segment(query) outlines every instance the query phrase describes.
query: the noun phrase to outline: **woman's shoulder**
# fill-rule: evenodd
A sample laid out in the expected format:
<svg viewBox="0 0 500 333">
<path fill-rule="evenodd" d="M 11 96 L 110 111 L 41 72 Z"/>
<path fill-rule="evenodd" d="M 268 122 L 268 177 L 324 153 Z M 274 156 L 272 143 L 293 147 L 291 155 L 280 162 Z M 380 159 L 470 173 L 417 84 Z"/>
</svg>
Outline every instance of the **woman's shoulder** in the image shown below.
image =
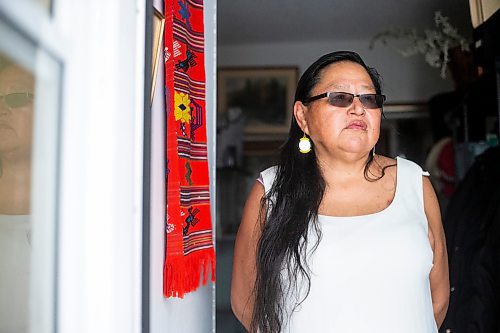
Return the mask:
<svg viewBox="0 0 500 333">
<path fill-rule="evenodd" d="M 397 161 L 396 159 L 377 154 L 374 158 L 374 162 L 373 165 L 377 168 L 375 171 L 376 174 L 386 174 L 391 176 L 395 176 L 398 165 L 397 166 Z"/>
<path fill-rule="evenodd" d="M 376 155 L 376 160 L 377 164 L 383 169 L 384 167 L 386 172 L 396 172 L 397 169 L 401 168 L 405 170 L 410 170 L 417 173 L 427 176 L 429 175 L 428 172 L 423 170 L 421 166 L 417 163 L 413 161 L 399 156 L 395 159 L 381 155 Z"/>
<path fill-rule="evenodd" d="M 381 155 L 376 154 L 374 158 L 375 162 L 382 167 L 398 166 L 397 165 L 397 161 L 396 159 Z"/>
<path fill-rule="evenodd" d="M 258 181 L 264 186 L 266 194 L 269 191 L 276 176 L 277 171 L 278 167 L 276 165 L 270 167 L 266 169 L 261 172 L 258 178 Z"/>
<path fill-rule="evenodd" d="M 421 166 L 420 164 L 414 161 L 405 158 L 399 157 L 398 158 L 398 164 L 400 164 L 406 169 L 411 171 L 412 172 L 421 176 L 429 176 L 429 172 L 425 171 Z"/>
<path fill-rule="evenodd" d="M 276 165 L 275 165 L 267 168 L 260 172 L 262 173 L 259 174 L 266 176 L 270 176 L 274 177 L 276 174 L 278 166 Z"/>
</svg>

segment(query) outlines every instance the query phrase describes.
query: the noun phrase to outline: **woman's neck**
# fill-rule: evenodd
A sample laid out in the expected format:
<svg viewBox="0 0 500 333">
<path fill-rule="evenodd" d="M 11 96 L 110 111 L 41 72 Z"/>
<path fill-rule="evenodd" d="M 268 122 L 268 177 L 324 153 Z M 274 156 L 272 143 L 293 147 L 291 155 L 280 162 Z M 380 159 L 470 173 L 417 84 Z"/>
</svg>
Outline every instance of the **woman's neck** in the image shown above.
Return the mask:
<svg viewBox="0 0 500 333">
<path fill-rule="evenodd" d="M 335 181 L 336 182 L 364 179 L 365 168 L 368 158 L 368 154 L 354 154 L 346 153 L 333 156 L 329 156 L 326 158 L 318 157 L 318 162 L 324 178 L 327 184 L 331 184 Z"/>
</svg>

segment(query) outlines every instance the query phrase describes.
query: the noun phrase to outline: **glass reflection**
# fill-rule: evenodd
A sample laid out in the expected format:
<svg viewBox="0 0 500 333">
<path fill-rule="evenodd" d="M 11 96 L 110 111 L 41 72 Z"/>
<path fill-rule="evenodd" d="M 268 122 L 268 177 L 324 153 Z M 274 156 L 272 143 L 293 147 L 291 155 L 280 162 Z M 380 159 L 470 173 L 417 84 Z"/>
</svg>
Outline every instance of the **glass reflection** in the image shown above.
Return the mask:
<svg viewBox="0 0 500 333">
<path fill-rule="evenodd" d="M 0 90 L 0 332 L 28 332 L 29 310 L 28 304 L 30 272 L 31 242 L 30 207 L 32 132 L 33 126 L 34 74 L 4 56 L 0 55 Z"/>
</svg>

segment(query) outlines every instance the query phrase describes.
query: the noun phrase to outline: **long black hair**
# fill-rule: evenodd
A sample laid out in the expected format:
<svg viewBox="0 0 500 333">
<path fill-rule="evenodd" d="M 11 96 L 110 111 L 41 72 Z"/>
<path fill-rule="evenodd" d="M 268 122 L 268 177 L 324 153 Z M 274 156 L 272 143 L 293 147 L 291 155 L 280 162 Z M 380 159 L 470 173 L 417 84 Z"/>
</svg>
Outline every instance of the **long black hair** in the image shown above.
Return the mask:
<svg viewBox="0 0 500 333">
<path fill-rule="evenodd" d="M 251 327 L 251 332 L 270 333 L 281 332 L 287 311 L 287 296 L 291 290 L 297 290 L 297 281 L 305 281 L 305 296 L 296 306 L 306 298 L 310 289 L 310 272 L 306 260 L 309 227 L 314 229 L 318 237 L 312 249 L 316 248 L 321 238 L 321 231 L 317 223 L 318 210 L 324 194 L 326 185 L 318 164 L 314 148 L 307 154 L 300 153 L 298 149 L 298 141 L 304 135 L 293 116 L 288 138 L 281 149 L 280 158 L 275 179 L 271 188 L 261 201 L 261 235 L 257 245 L 256 262 L 256 278 L 254 290 L 254 306 Z M 302 75 L 296 87 L 295 100 L 303 102 L 309 98 L 312 90 L 320 80 L 324 69 L 334 63 L 344 61 L 354 62 L 365 68 L 371 79 L 377 93 L 381 94 L 381 85 L 378 73 L 366 65 L 357 53 L 346 51 L 340 51 L 324 55 L 311 65 Z M 374 156 L 369 153 L 364 172 L 365 178 L 369 179 L 368 170 Z M 288 277 L 290 281 L 284 281 L 283 273 Z"/>
</svg>

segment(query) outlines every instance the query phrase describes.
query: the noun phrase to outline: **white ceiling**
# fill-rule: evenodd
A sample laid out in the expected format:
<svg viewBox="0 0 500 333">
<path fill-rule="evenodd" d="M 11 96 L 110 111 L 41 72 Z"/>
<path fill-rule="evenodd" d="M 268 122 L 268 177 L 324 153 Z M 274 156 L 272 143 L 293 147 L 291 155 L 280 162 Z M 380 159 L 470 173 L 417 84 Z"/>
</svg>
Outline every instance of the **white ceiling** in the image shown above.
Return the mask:
<svg viewBox="0 0 500 333">
<path fill-rule="evenodd" d="M 370 39 L 378 32 L 391 26 L 395 26 L 421 29 L 434 27 L 433 18 L 435 11 L 441 10 L 442 14 L 449 17 L 453 26 L 458 27 L 460 33 L 470 37 L 472 28 L 470 18 L 468 0 L 315 0 L 217 0 L 218 42 L 223 45 L 255 43 L 282 42 L 292 42 L 326 40 Z"/>
</svg>

